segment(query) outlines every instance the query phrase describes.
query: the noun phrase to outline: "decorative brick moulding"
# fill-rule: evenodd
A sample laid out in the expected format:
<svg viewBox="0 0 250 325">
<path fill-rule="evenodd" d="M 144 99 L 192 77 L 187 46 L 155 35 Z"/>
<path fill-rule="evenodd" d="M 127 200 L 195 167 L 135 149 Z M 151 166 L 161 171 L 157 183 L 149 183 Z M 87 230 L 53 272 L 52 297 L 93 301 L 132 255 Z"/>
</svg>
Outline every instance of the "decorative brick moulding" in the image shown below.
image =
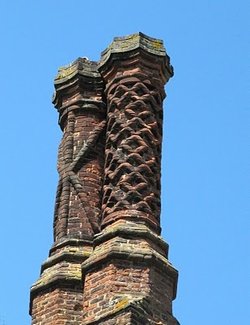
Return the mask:
<svg viewBox="0 0 250 325">
<path fill-rule="evenodd" d="M 139 33 L 128 36 L 116 38 L 102 54 L 99 62 L 92 62 L 85 58 L 79 58 L 68 66 L 60 68 L 55 80 L 55 93 L 53 102 L 59 113 L 59 124 L 63 133 L 58 155 L 59 182 L 56 197 L 54 220 L 54 243 L 49 253 L 49 257 L 42 265 L 40 279 L 31 287 L 30 310 L 33 325 L 81 325 L 100 324 L 111 325 L 116 324 L 133 325 L 156 324 L 175 325 L 179 324 L 172 314 L 172 302 L 175 298 L 178 274 L 168 260 L 168 246 L 160 236 L 160 188 L 163 99 L 165 98 L 164 85 L 173 75 L 173 70 L 161 40 Z"/>
</svg>

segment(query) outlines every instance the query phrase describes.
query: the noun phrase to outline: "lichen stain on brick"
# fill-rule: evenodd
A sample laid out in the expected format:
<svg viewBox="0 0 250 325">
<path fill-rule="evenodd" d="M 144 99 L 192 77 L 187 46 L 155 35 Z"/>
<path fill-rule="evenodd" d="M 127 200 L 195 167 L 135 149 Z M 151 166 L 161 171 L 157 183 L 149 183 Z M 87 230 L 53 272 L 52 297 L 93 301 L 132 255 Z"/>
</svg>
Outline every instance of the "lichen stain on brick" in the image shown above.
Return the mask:
<svg viewBox="0 0 250 325">
<path fill-rule="evenodd" d="M 161 156 L 163 101 L 165 97 L 164 85 L 173 75 L 173 70 L 161 40 L 152 38 L 141 33 L 122 37 L 116 37 L 107 49 L 103 51 L 99 63 L 85 58 L 79 58 L 69 65 L 60 68 L 55 79 L 55 91 L 53 102 L 59 114 L 59 124 L 63 133 L 58 152 L 58 166 L 59 180 L 56 194 L 54 218 L 54 242 L 49 253 L 49 257 L 42 265 L 40 278 L 31 286 L 30 311 L 33 325 L 115 325 L 179 324 L 172 313 L 172 303 L 176 295 L 178 273 L 168 260 L 168 246 L 161 237 L 160 219 L 161 197 Z"/>
</svg>

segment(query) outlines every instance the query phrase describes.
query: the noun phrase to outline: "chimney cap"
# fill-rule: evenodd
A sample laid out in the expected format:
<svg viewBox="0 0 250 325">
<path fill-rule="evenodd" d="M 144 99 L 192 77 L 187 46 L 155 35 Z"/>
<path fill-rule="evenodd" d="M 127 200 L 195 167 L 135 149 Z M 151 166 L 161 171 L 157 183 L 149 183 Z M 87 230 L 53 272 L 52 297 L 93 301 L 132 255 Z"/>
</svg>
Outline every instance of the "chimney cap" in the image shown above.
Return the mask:
<svg viewBox="0 0 250 325">
<path fill-rule="evenodd" d="M 101 58 L 98 65 L 99 71 L 105 69 L 104 66 L 109 64 L 109 60 L 110 61 L 124 57 L 128 57 L 129 52 L 138 52 L 135 50 L 141 50 L 150 55 L 156 56 L 161 58 L 165 63 L 164 64 L 168 71 L 169 77 L 173 76 L 173 68 L 170 63 L 170 59 L 166 52 L 166 50 L 163 44 L 163 41 L 159 39 L 150 37 L 140 32 L 137 33 L 133 34 L 122 37 L 115 37 L 110 45 L 101 54 Z"/>
<path fill-rule="evenodd" d="M 86 57 L 80 57 L 76 59 L 76 60 L 69 64 L 61 67 L 58 69 L 58 73 L 56 76 L 54 81 L 55 85 L 67 82 L 70 78 L 71 80 L 75 75 L 80 74 L 83 76 L 88 77 L 100 77 L 100 75 L 97 69 L 97 64 L 95 61 L 91 61 Z"/>
</svg>

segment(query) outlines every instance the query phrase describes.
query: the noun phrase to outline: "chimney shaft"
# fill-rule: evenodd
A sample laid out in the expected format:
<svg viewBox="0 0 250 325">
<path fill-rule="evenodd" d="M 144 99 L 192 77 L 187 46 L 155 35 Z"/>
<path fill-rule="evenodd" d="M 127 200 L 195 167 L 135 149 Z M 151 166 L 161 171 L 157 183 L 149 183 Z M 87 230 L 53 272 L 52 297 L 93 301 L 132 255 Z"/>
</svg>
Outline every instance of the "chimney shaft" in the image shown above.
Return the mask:
<svg viewBox="0 0 250 325">
<path fill-rule="evenodd" d="M 32 319 L 32 325 L 91 325 L 98 324 L 145 325 L 156 324 L 175 325 L 179 324 L 172 313 L 172 303 L 176 295 L 178 273 L 168 260 L 168 245 L 160 236 L 160 186 L 163 100 L 165 96 L 164 85 L 173 74 L 173 70 L 161 40 L 139 33 L 128 36 L 116 38 L 102 54 L 99 64 L 82 57 L 68 66 L 60 69 L 55 81 L 55 93 L 53 102 L 59 113 L 59 124 L 64 134 L 59 148 L 58 161 L 59 182 L 56 197 L 54 221 L 54 243 L 50 251 L 48 259 L 42 265 L 40 279 L 31 287 L 30 312 Z"/>
</svg>

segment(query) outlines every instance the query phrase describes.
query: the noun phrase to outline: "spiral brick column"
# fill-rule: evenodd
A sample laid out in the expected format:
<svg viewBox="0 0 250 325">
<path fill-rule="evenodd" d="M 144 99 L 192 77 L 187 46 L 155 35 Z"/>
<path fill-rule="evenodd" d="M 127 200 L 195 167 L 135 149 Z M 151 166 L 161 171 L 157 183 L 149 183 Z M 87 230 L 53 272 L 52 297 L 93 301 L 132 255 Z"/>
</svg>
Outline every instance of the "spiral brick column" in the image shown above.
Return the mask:
<svg viewBox="0 0 250 325">
<path fill-rule="evenodd" d="M 168 246 L 160 236 L 160 177 L 161 155 L 162 125 L 162 102 L 165 96 L 164 85 L 173 73 L 168 57 L 161 41 L 140 33 L 121 38 L 115 38 L 112 44 L 103 52 L 99 66 L 99 70 L 105 82 L 105 93 L 107 100 L 107 122 L 104 177 L 103 187 L 101 232 L 94 237 L 94 251 L 82 265 L 84 285 L 84 311 L 83 324 L 105 324 L 109 325 L 118 324 L 159 324 L 174 325 L 179 324 L 172 314 L 172 301 L 176 296 L 177 272 L 168 261 L 167 256 Z"/>
<path fill-rule="evenodd" d="M 74 325 L 81 324 L 83 300 L 82 302 L 83 288 L 81 274 L 81 263 L 91 254 L 93 243 L 93 236 L 100 231 L 101 205 L 101 194 L 104 158 L 104 147 L 106 116 L 106 107 L 103 101 L 103 84 L 102 79 L 97 69 L 97 64 L 86 59 L 80 58 L 69 66 L 61 68 L 55 80 L 55 95 L 53 101 L 59 113 L 59 124 L 63 132 L 62 140 L 59 147 L 58 162 L 59 182 L 56 197 L 54 220 L 54 244 L 50 250 L 49 257 L 42 266 L 40 279 L 31 287 L 31 297 L 30 310 L 33 325 L 43 325 L 70 324 Z"/>
</svg>

